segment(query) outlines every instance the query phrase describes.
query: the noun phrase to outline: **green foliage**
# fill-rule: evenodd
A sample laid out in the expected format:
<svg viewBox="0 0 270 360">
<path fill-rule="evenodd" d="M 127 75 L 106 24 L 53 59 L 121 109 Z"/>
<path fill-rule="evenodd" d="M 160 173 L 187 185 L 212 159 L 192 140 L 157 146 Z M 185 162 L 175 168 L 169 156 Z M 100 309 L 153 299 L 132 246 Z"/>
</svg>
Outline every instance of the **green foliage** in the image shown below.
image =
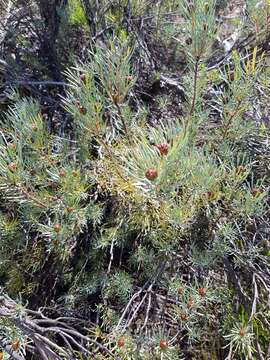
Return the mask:
<svg viewBox="0 0 270 360">
<path fill-rule="evenodd" d="M 269 15 L 270 11 L 270 5 L 268 1 L 256 2 L 258 1 L 252 0 L 248 0 L 247 3 L 247 9 L 249 16 L 249 20 L 252 24 L 256 33 L 256 35 L 260 35 L 260 33 L 267 29 L 268 25 L 268 21 L 267 19 Z"/>
<path fill-rule="evenodd" d="M 81 142 L 81 150 L 85 151 L 85 156 L 88 156 L 88 150 L 89 142 L 94 139 L 99 143 L 108 129 L 110 129 L 110 141 L 123 132 L 127 133 L 128 128 L 131 124 L 132 116 L 130 109 L 127 105 L 126 98 L 135 80 L 131 73 L 130 60 L 132 53 L 127 41 L 123 38 L 120 39 L 112 39 L 109 43 L 107 48 L 100 47 L 89 54 L 91 59 L 87 65 L 78 65 L 73 71 L 69 71 L 67 74 L 74 88 L 65 102 L 67 110 L 73 115 L 76 125 L 75 132 L 76 138 Z"/>
<path fill-rule="evenodd" d="M 256 358 L 259 344 L 262 353 L 266 355 L 269 338 L 266 327 L 269 322 L 267 273 L 269 269 L 269 129 L 256 123 L 250 113 L 257 84 L 267 86 L 267 77 L 264 73 L 264 58 L 259 56 L 255 47 L 248 59 L 243 59 L 237 51 L 232 52 L 230 64 L 211 71 L 207 67 L 217 29 L 215 1 L 198 0 L 191 3 L 187 1 L 160 3 L 159 14 L 168 9 L 179 9 L 184 25 L 183 43 L 189 40 L 183 50 L 188 61 L 184 78 L 185 100 L 181 116 L 152 126 L 148 124 L 145 111 L 136 97 L 136 76 L 133 67 L 135 40 L 120 28 L 119 35 L 93 46 L 85 63 L 79 63 L 66 73 L 70 88 L 63 100 L 64 111 L 73 119 L 71 137 L 56 136 L 47 125 L 36 100 L 24 98 L 11 106 L 1 126 L 0 137 L 0 219 L 1 245 L 0 280 L 6 291 L 13 296 L 23 294 L 26 300 L 43 285 L 39 277 L 44 269 L 62 285 L 54 300 L 63 302 L 69 308 L 95 311 L 98 316 L 99 333 L 92 336 L 123 359 L 179 359 L 187 357 L 200 358 L 202 352 L 205 358 L 243 358 Z M 71 2 L 71 22 L 84 24 L 85 20 L 79 2 Z M 108 18 L 121 23 L 124 9 L 129 2 L 120 2 L 119 6 L 111 9 Z M 147 2 L 132 2 L 131 7 L 138 17 L 147 7 Z M 206 96 L 212 90 L 216 113 L 212 114 L 212 99 Z M 121 335 L 126 339 L 123 346 L 116 341 Z M 54 297 L 49 288 L 47 301 Z"/>
<path fill-rule="evenodd" d="M 242 354 L 246 357 L 251 359 L 252 355 L 255 351 L 255 350 L 252 345 L 252 343 L 254 336 L 250 327 L 244 325 L 240 323 L 241 324 L 237 324 L 231 329 L 230 334 L 226 335 L 225 338 L 230 341 L 230 352 L 228 356 L 228 360 L 229 359 L 236 353 L 238 354 Z"/>
<path fill-rule="evenodd" d="M 114 274 L 109 278 L 107 283 L 104 289 L 104 298 L 109 301 L 118 302 L 121 304 L 125 304 L 127 302 L 132 290 L 132 279 L 128 273 L 124 272 L 119 272 Z"/>
<path fill-rule="evenodd" d="M 85 27 L 89 24 L 87 24 L 87 19 L 82 5 L 80 0 L 70 0 L 68 6 L 69 7 L 68 9 L 69 17 L 71 24 L 78 25 Z"/>
</svg>

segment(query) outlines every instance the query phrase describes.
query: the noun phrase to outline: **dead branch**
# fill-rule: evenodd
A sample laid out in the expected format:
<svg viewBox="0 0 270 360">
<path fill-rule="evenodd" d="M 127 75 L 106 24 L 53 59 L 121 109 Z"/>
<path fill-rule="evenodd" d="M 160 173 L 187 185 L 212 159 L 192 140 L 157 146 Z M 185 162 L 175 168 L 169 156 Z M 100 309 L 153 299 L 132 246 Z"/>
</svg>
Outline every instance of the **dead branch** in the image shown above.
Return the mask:
<svg viewBox="0 0 270 360">
<path fill-rule="evenodd" d="M 79 350 L 80 353 L 90 355 L 96 352 L 100 352 L 108 354 L 113 359 L 118 359 L 109 348 L 87 335 L 87 331 L 85 327 L 80 327 L 80 331 L 75 327 L 74 323 L 81 323 L 80 319 L 64 317 L 60 317 L 56 319 L 49 318 L 40 310 L 34 311 L 23 308 L 5 294 L 0 297 L 0 318 L 5 319 L 12 325 L 19 329 L 25 337 L 32 341 L 35 347 L 31 347 L 30 351 L 38 353 L 41 360 L 47 360 L 52 359 L 59 360 L 75 358 L 75 352 Z M 12 344 L 8 343 L 9 340 L 1 338 L 0 345 L 16 360 L 24 360 L 20 355 L 12 350 Z M 60 346 L 57 342 L 59 335 L 66 344 Z"/>
</svg>

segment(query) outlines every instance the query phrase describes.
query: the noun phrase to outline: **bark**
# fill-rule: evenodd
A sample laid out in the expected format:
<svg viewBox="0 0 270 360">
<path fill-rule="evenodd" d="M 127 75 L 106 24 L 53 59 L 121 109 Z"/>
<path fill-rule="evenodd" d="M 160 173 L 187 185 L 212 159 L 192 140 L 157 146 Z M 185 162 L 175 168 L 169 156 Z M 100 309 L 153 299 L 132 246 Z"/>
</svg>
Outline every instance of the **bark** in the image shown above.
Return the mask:
<svg viewBox="0 0 270 360">
<path fill-rule="evenodd" d="M 96 29 L 95 16 L 95 12 L 94 12 L 89 0 L 81 0 L 81 2 L 83 6 L 86 16 L 89 27 L 90 32 L 92 37 L 94 37 L 96 34 Z"/>
<path fill-rule="evenodd" d="M 62 7 L 66 6 L 67 1 L 55 0 L 39 0 L 38 4 L 41 16 L 44 22 L 44 29 L 40 53 L 41 58 L 45 63 L 50 72 L 53 79 L 59 81 L 62 79 L 60 66 L 57 55 L 56 42 L 59 32 L 60 20 L 60 16 L 58 10 L 61 6 Z"/>
</svg>

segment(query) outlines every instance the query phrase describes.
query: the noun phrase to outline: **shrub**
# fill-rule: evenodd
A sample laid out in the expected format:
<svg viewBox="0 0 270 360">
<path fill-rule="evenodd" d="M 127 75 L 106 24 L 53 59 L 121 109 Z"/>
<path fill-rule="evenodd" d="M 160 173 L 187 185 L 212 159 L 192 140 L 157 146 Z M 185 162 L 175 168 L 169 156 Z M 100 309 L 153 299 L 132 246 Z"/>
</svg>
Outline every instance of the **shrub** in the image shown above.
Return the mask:
<svg viewBox="0 0 270 360">
<path fill-rule="evenodd" d="M 209 64 L 217 27 L 215 19 L 216 5 L 214 1 L 197 0 L 192 3 L 183 0 L 179 9 L 185 25 L 184 36 L 187 70 L 183 78 L 185 97 L 183 113 L 178 119 L 170 119 L 153 127 L 148 124 L 144 109 L 134 104 L 136 77 L 132 64 L 136 48 L 131 39 L 123 33 L 92 49 L 87 63 L 80 63 L 66 73 L 70 89 L 63 101 L 64 110 L 72 117 L 72 132 L 60 138 L 52 133 L 43 118 L 37 101 L 30 98 L 19 100 L 9 111 L 2 125 L 0 136 L 0 186 L 1 194 L 0 225 L 2 241 L 0 271 L 2 284 L 11 296 L 22 296 L 34 303 L 33 291 L 44 296 L 44 283 L 39 279 L 45 271 L 48 284 L 55 284 L 47 290 L 45 302 L 56 299 L 73 311 L 91 309 L 90 318 L 96 315 L 98 327 L 92 323 L 86 338 L 96 346 L 92 352 L 103 358 L 104 351 L 124 359 L 178 359 L 191 357 L 200 358 L 250 358 L 267 355 L 269 339 L 267 328 L 270 320 L 267 308 L 269 292 L 269 198 L 269 129 L 255 121 L 250 114 L 258 87 L 268 81 L 263 69 L 264 59 L 255 46 L 248 58 L 243 60 L 239 52 L 233 50 L 229 63 L 213 69 Z M 5 335 L 11 344 L 17 329 L 21 345 L 27 336 L 13 321 L 12 325 L 3 323 L 4 328 L 13 329 L 13 333 Z M 64 353 L 72 354 L 71 347 Z M 23 310 L 20 319 L 25 317 Z"/>
</svg>

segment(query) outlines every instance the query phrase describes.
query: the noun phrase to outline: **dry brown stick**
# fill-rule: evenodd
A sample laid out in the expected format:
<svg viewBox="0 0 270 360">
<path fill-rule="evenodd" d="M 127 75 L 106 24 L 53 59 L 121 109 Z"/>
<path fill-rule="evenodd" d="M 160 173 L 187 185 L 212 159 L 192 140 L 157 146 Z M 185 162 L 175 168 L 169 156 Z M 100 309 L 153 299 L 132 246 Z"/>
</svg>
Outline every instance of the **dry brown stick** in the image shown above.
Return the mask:
<svg viewBox="0 0 270 360">
<path fill-rule="evenodd" d="M 192 99 L 191 108 L 189 114 L 190 118 L 193 114 L 195 109 L 196 100 L 197 96 L 197 86 L 199 71 L 199 63 L 200 59 L 199 56 L 196 60 L 194 70 L 193 88 L 193 95 Z"/>
<path fill-rule="evenodd" d="M 252 319 L 256 312 L 257 301 L 259 297 L 258 293 L 258 289 L 256 281 L 256 276 L 257 275 L 253 274 L 253 281 L 252 281 L 254 289 L 254 296 L 253 300 L 251 313 L 250 316 L 249 321 L 252 321 Z"/>
<path fill-rule="evenodd" d="M 111 358 L 120 360 L 106 346 L 89 337 L 84 335 L 67 324 L 56 320 L 50 319 L 43 315 L 41 311 L 33 311 L 25 309 L 24 313 L 27 315 L 19 319 L 16 315 L 16 310 L 17 304 L 7 296 L 0 296 L 0 317 L 7 318 L 29 338 L 33 340 L 36 350 L 40 355 L 43 360 L 47 360 L 52 358 L 56 360 L 70 359 L 70 351 L 72 348 L 70 341 L 86 353 L 90 354 L 90 352 L 84 345 L 80 345 L 76 338 L 81 340 L 85 344 L 92 344 L 112 357 Z M 69 343 L 68 350 L 60 346 L 53 340 L 53 335 L 62 334 L 66 339 L 65 344 Z M 30 312 L 31 316 L 35 315 L 42 319 L 35 319 L 27 317 Z M 45 323 L 45 325 L 52 324 L 55 326 L 47 327 L 43 327 L 39 325 Z M 25 360 L 19 357 L 14 360 Z M 47 333 L 51 335 L 47 337 Z"/>
<path fill-rule="evenodd" d="M 110 247 L 110 259 L 107 271 L 107 277 L 110 273 L 112 264 L 114 256 L 114 251 L 113 253 L 114 245 L 114 241 L 113 239 Z"/>
<path fill-rule="evenodd" d="M 123 330 L 123 331 L 131 325 L 133 320 L 140 309 L 146 298 L 148 294 L 148 292 L 146 292 L 143 297 L 142 299 L 135 309 L 135 310 L 132 315 L 127 324 L 124 325 Z M 150 287 L 152 285 L 151 283 Z"/>
<path fill-rule="evenodd" d="M 136 298 L 142 293 L 143 289 L 142 287 L 140 290 L 133 295 L 126 306 L 124 311 L 123 311 L 122 315 L 119 320 L 117 325 L 116 328 L 117 330 L 121 325 L 121 324 L 125 317 L 131 305 Z"/>
<path fill-rule="evenodd" d="M 91 352 L 83 346 L 70 335 L 65 333 L 65 334 L 61 331 L 60 330 L 58 334 L 62 336 L 69 345 L 70 348 L 72 349 L 71 345 L 68 342 L 66 338 L 69 338 L 72 343 L 77 347 L 84 353 L 89 354 L 91 354 Z"/>
<path fill-rule="evenodd" d="M 49 328 L 44 328 L 45 332 L 51 332 L 49 331 L 56 333 L 61 332 L 66 335 L 69 334 L 81 339 L 94 345 L 101 349 L 103 351 L 107 353 L 115 359 L 117 359 L 117 357 L 106 347 L 97 341 L 86 336 L 82 334 L 75 330 L 72 330 L 60 327 L 53 327 Z"/>
<path fill-rule="evenodd" d="M 149 315 L 151 307 L 151 299 L 152 301 L 151 291 L 149 292 L 148 303 L 146 313 L 146 314 L 143 326 L 142 326 L 141 330 L 142 332 L 147 325 L 149 317 Z"/>
<path fill-rule="evenodd" d="M 223 139 L 225 139 L 225 137 L 226 137 L 229 130 L 230 124 L 231 126 L 232 121 L 238 113 L 240 110 L 241 100 L 238 100 L 237 103 L 237 105 L 234 111 L 231 113 L 229 118 L 224 127 L 223 132 Z"/>
</svg>

